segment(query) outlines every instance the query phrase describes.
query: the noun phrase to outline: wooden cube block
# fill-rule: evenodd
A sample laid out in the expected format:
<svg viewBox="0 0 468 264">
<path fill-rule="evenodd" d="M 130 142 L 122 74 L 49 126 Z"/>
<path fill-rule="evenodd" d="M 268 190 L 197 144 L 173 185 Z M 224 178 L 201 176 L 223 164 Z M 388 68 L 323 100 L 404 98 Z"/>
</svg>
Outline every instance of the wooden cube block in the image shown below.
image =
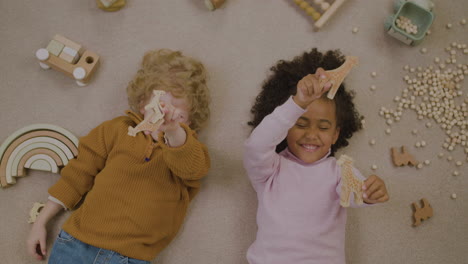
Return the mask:
<svg viewBox="0 0 468 264">
<path fill-rule="evenodd" d="M 61 54 L 60 52 L 59 58 L 60 58 L 69 63 L 72 64 L 72 62 L 74 59 L 74 57 L 67 53 L 63 52 Z"/>
<path fill-rule="evenodd" d="M 77 51 L 81 54 L 83 50 L 81 45 L 72 41 L 61 35 L 57 34 L 56 34 L 53 39 L 63 44 L 68 47 Z"/>
<path fill-rule="evenodd" d="M 51 40 L 46 49 L 52 54 L 56 56 L 60 56 L 59 55 L 62 51 L 65 46 L 64 44 L 55 40 Z"/>
<path fill-rule="evenodd" d="M 63 53 L 67 54 L 73 58 L 71 62 L 73 64 L 74 64 L 79 60 L 80 56 L 77 50 L 75 50 L 67 46 L 64 46 L 66 47 L 62 50 L 62 54 Z"/>
</svg>

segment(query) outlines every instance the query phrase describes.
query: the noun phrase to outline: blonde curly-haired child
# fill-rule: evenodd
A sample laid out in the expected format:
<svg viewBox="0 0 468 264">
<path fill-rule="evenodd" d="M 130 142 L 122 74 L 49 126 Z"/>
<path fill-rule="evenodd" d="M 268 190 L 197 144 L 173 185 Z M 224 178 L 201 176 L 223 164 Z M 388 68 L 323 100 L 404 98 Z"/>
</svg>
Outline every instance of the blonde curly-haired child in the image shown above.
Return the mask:
<svg viewBox="0 0 468 264">
<path fill-rule="evenodd" d="M 200 188 L 200 181 L 207 173 L 210 166 L 210 159 L 206 147 L 196 138 L 196 132 L 200 130 L 208 119 L 210 97 L 206 82 L 207 76 L 205 68 L 200 62 L 177 51 L 164 49 L 147 52 L 144 56 L 141 67 L 127 88 L 128 99 L 131 110 L 126 111 L 126 115 L 104 122 L 80 140 L 77 158 L 72 160 L 61 172 L 61 179 L 49 189 L 49 200 L 31 229 L 27 242 L 28 253 L 38 259 L 44 259 L 47 253 L 46 246 L 47 222 L 63 209 L 74 209 L 85 195 L 82 204 L 72 213 L 63 226 L 50 253 L 49 263 L 92 263 L 100 259 L 107 259 L 108 263 L 148 263 L 166 247 L 176 235 L 182 224 L 189 204 Z M 161 100 L 164 122 L 157 131 L 147 131 L 138 134 L 134 137 L 127 135 L 129 126 L 135 126 L 141 122 L 147 114 L 144 106 L 151 101 L 154 90 L 166 91 Z"/>
</svg>

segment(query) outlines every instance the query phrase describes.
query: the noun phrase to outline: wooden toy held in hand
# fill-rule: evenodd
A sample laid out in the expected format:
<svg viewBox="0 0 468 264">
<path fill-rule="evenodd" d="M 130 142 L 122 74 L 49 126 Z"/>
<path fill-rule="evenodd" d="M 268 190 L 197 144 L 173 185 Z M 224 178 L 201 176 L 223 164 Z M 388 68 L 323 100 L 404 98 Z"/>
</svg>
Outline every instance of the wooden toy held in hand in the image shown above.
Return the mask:
<svg viewBox="0 0 468 264">
<path fill-rule="evenodd" d="M 150 114 L 146 115 L 145 119 L 136 126 L 134 128 L 130 126 L 128 128 L 128 135 L 135 137 L 138 132 L 145 131 L 149 131 L 153 132 L 157 130 L 161 126 L 164 121 L 164 114 L 162 111 L 162 107 L 160 103 L 160 97 L 166 93 L 160 90 L 154 90 L 153 92 L 154 96 L 152 100 L 144 107 L 147 112 L 151 112 Z"/>
<path fill-rule="evenodd" d="M 346 59 L 344 63 L 339 67 L 333 70 L 326 71 L 327 78 L 323 79 L 320 79 L 319 85 L 322 87 L 327 83 L 330 82 L 332 83 L 332 86 L 327 95 L 328 99 L 333 99 L 336 93 L 344 79 L 349 73 L 354 66 L 358 64 L 358 58 L 353 56 L 346 56 Z"/>
<path fill-rule="evenodd" d="M 395 166 L 401 166 L 410 165 L 417 166 L 419 162 L 415 160 L 413 156 L 408 153 L 405 146 L 402 146 L 401 148 L 401 152 L 397 151 L 396 148 L 391 148 L 391 154 L 393 162 Z"/>
<path fill-rule="evenodd" d="M 423 205 L 421 209 L 416 203 L 412 203 L 412 205 L 415 211 L 413 215 L 414 219 L 413 227 L 414 226 L 418 226 L 421 224 L 421 220 L 426 220 L 431 217 L 433 216 L 433 210 L 431 206 L 426 198 L 422 198 L 421 200 Z"/>
<path fill-rule="evenodd" d="M 357 206 L 363 204 L 363 189 L 362 191 L 363 181 L 357 178 L 353 171 L 353 159 L 345 155 L 341 155 L 337 162 L 341 168 L 341 183 L 342 185 L 341 190 L 340 201 L 340 205 L 344 207 L 350 207 L 350 197 L 351 193 L 354 193 L 354 201 Z"/>
</svg>

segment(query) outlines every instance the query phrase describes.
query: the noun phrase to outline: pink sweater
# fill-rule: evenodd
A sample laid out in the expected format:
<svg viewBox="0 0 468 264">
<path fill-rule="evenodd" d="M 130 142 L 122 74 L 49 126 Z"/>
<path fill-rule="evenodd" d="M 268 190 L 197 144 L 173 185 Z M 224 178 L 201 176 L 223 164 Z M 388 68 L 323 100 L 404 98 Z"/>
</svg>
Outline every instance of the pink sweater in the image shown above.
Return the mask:
<svg viewBox="0 0 468 264">
<path fill-rule="evenodd" d="M 288 131 L 305 111 L 290 98 L 287 102 L 278 107 L 257 126 L 245 143 L 244 166 L 255 190 L 258 198 L 257 224 L 258 228 L 256 240 L 250 247 L 247 253 L 247 258 L 250 264 L 279 264 L 292 263 L 296 264 L 325 263 L 340 264 L 345 263 L 345 253 L 344 249 L 346 217 L 346 209 L 339 205 L 341 186 L 340 168 L 334 157 L 328 157 L 330 152 L 320 160 L 311 164 L 307 164 L 298 159 L 287 149 L 277 154 L 274 149 L 286 136 Z M 360 178 L 365 179 L 356 169 L 355 172 Z"/>
</svg>

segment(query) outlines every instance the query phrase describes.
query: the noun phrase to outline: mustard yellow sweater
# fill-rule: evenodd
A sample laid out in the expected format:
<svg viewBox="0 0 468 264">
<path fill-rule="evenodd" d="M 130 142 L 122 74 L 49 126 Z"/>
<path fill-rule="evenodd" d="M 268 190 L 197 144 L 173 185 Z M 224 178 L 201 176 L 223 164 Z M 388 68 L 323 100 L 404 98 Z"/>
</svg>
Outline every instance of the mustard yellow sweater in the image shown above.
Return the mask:
<svg viewBox="0 0 468 264">
<path fill-rule="evenodd" d="M 103 123 L 94 129 L 86 136 L 80 139 L 77 158 L 72 160 L 62 169 L 59 181 L 49 189 L 49 194 L 64 203 L 67 208 L 73 208 L 87 195 L 80 207 L 74 211 L 64 225 L 63 229 L 81 241 L 96 247 L 112 250 L 128 257 L 150 261 L 169 244 L 175 236 L 183 222 L 188 205 L 200 188 L 200 179 L 206 175 L 211 164 L 206 147 L 196 139 L 196 135 L 188 126 L 182 125 L 188 135 L 184 145 L 174 148 L 165 145 L 162 132 L 157 143 L 150 136 L 139 132 L 136 137 L 127 136 L 128 126 L 134 126 L 142 120 L 140 116 L 127 110 L 127 115 Z"/>
</svg>

